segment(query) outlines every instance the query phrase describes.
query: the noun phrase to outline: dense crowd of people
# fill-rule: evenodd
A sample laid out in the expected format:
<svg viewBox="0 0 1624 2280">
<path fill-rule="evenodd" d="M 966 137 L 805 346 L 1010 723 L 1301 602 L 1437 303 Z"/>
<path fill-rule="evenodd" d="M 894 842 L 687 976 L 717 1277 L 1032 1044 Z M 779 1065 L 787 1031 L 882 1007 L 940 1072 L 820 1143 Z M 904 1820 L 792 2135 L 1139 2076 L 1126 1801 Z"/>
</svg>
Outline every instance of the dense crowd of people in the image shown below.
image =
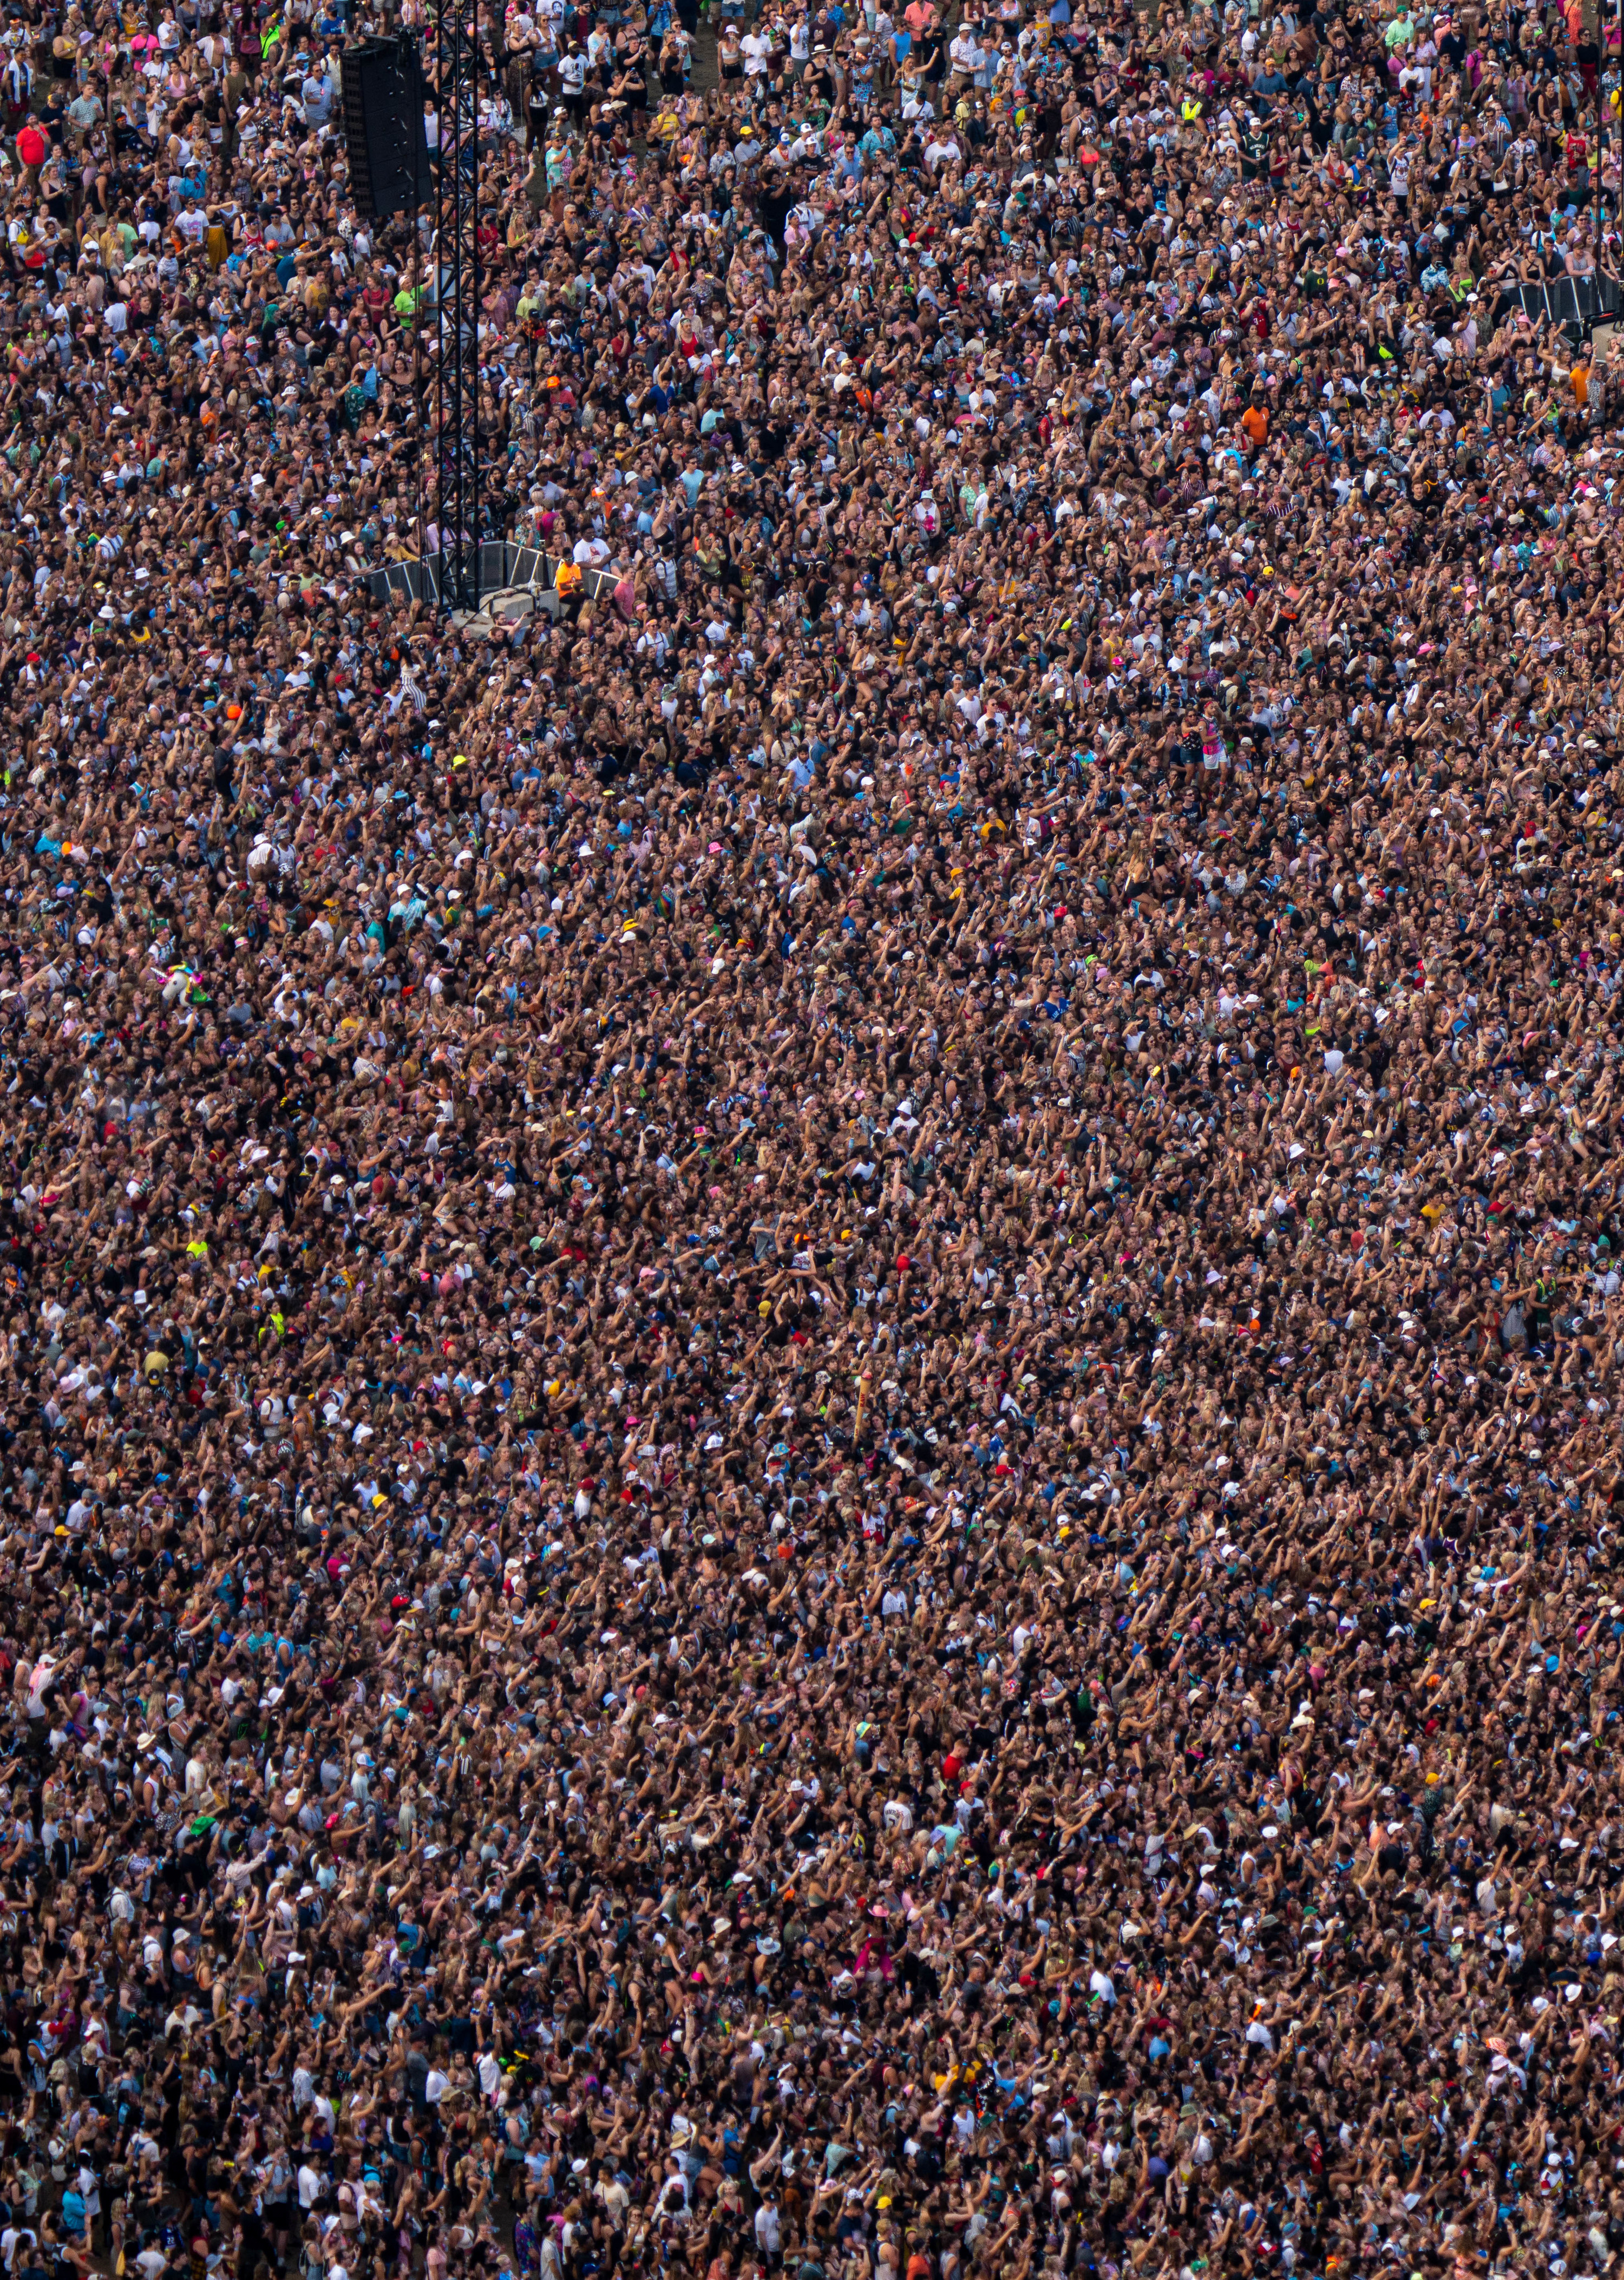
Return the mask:
<svg viewBox="0 0 1624 2280">
<path fill-rule="evenodd" d="M 371 32 L 419 35 L 433 165 L 464 158 L 421 0 L 15 2 L 0 34 L 7 254 L 0 291 L 0 2261 L 7 2280 L 1154 2280 L 1604 2276 L 1624 2248 L 1620 1349 L 1624 405 L 1606 351 L 1546 313 L 1612 290 L 1620 195 L 1618 58 L 1579 0 L 1118 5 L 1118 0 L 715 0 L 481 5 L 479 270 L 461 304 L 481 367 L 484 528 L 559 564 L 555 604 L 464 620 L 377 596 L 368 576 L 436 543 L 450 273 L 430 213 L 367 221 L 343 162 L 342 52 Z"/>
</svg>

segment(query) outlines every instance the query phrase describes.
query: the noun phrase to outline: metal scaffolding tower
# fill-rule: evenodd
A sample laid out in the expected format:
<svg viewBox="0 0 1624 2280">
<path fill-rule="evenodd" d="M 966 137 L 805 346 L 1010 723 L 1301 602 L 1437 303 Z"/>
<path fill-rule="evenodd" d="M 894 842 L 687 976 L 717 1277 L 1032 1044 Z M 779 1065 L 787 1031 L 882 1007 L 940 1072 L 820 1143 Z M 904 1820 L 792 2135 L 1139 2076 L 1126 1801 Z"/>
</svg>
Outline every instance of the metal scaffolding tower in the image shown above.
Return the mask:
<svg viewBox="0 0 1624 2280">
<path fill-rule="evenodd" d="M 480 543 L 482 536 L 479 444 L 481 263 L 477 230 L 479 210 L 479 0 L 435 0 L 436 58 L 440 148 L 435 194 L 435 321 L 437 331 L 433 505 L 440 535 L 439 599 L 445 609 L 477 609 L 480 597 Z"/>
</svg>

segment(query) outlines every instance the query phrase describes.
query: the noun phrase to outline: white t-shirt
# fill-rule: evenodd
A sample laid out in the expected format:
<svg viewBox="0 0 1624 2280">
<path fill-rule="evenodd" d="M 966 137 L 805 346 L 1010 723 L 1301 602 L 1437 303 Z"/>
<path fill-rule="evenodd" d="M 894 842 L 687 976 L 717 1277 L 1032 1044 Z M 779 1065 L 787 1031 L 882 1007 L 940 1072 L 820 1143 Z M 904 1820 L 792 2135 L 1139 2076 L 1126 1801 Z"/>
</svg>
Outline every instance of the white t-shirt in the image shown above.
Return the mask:
<svg viewBox="0 0 1624 2280">
<path fill-rule="evenodd" d="M 760 30 L 752 30 L 745 35 L 740 44 L 746 76 L 761 76 L 766 73 L 772 49 L 771 40 Z"/>
</svg>

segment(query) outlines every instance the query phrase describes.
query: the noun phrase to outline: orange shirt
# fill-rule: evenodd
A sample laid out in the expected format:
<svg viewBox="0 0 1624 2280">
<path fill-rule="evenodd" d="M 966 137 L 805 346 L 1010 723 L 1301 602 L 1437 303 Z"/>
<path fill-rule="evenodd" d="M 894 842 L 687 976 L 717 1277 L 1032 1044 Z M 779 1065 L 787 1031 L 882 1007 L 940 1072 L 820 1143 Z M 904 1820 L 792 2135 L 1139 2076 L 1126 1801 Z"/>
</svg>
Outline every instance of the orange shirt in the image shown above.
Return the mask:
<svg viewBox="0 0 1624 2280">
<path fill-rule="evenodd" d="M 1242 417 L 1241 424 L 1255 448 L 1261 448 L 1267 439 L 1269 429 L 1269 412 L 1262 405 L 1250 405 Z"/>
</svg>

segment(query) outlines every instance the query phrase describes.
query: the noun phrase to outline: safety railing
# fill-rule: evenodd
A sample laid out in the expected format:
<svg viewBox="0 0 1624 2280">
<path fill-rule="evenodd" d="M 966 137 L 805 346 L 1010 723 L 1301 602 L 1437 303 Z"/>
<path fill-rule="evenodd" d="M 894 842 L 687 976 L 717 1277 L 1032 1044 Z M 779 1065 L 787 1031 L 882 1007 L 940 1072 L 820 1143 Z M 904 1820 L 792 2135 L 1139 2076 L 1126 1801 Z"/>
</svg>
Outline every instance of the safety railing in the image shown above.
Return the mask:
<svg viewBox="0 0 1624 2280">
<path fill-rule="evenodd" d="M 503 589 L 530 589 L 540 594 L 554 592 L 563 559 L 541 550 L 508 542 L 487 541 L 479 548 L 478 584 L 481 600 Z M 363 574 L 365 585 L 375 601 L 426 599 L 438 607 L 444 586 L 451 585 L 450 566 L 443 552 L 419 558 L 393 562 Z M 579 594 L 589 600 L 612 593 L 621 574 L 582 567 Z M 463 558 L 466 567 L 472 568 L 471 550 Z"/>
</svg>

